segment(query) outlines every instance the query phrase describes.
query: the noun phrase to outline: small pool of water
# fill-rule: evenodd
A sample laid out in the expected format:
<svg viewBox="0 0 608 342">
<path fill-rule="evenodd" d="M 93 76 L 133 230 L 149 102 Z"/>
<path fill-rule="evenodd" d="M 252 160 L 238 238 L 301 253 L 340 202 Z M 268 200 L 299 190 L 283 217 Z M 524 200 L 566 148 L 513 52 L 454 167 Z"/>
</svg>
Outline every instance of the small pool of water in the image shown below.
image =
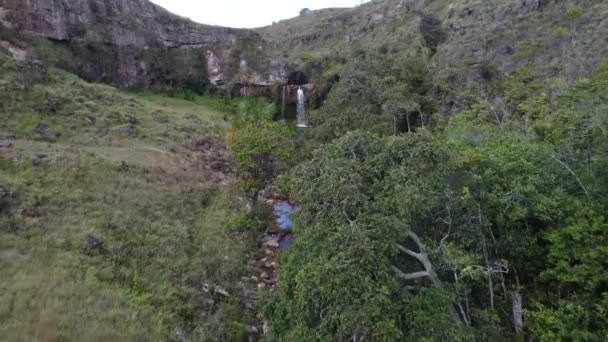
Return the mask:
<svg viewBox="0 0 608 342">
<path fill-rule="evenodd" d="M 279 248 L 281 252 L 283 252 L 289 249 L 292 245 L 295 240 L 295 234 L 291 233 L 289 233 L 279 238 Z"/>
<path fill-rule="evenodd" d="M 295 240 L 295 236 L 292 231 L 293 226 L 292 216 L 298 209 L 286 201 L 282 201 L 273 205 L 276 221 L 280 231 L 280 236 L 278 240 L 280 249 L 282 251 L 289 249 Z"/>
<path fill-rule="evenodd" d="M 277 224 L 278 224 L 280 230 L 284 232 L 287 231 L 291 231 L 293 228 L 293 222 L 291 216 L 297 209 L 288 202 L 278 202 L 273 206 Z"/>
</svg>

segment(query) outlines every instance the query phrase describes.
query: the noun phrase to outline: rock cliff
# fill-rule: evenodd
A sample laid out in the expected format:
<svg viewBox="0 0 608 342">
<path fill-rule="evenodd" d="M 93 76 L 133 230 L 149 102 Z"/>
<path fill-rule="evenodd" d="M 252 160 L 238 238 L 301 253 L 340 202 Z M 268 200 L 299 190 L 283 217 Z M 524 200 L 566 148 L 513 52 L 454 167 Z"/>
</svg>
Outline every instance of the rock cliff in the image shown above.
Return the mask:
<svg viewBox="0 0 608 342">
<path fill-rule="evenodd" d="M 195 90 L 206 88 L 209 81 L 221 86 L 239 84 L 249 87 L 240 92 L 258 91 L 269 92 L 268 86 L 276 81 L 292 84 L 290 75 L 299 71 L 320 89 L 336 80 L 343 65 L 361 48 L 399 56 L 428 54 L 434 68 L 434 83 L 440 85 L 433 94 L 442 113 L 449 114 L 465 107 L 461 100 L 471 91 L 484 98 L 486 85 L 523 68 L 530 70 L 538 81 L 557 75 L 576 78 L 588 75 L 608 54 L 608 2 L 599 0 L 497 0 L 491 1 L 469 0 L 375 0 L 354 8 L 320 10 L 255 30 L 235 29 L 198 24 L 173 14 L 146 0 L 0 0 L 0 34 L 3 29 L 52 41 L 52 47 L 61 50 L 50 58 L 59 66 L 92 81 L 109 82 L 124 86 L 153 86 L 184 87 Z M 442 37 L 430 48 L 424 25 L 431 32 L 442 32 Z"/>
<path fill-rule="evenodd" d="M 217 82 L 245 82 L 266 84 L 272 82 L 275 76 L 265 55 L 264 43 L 259 34 L 251 30 L 226 28 L 199 24 L 173 14 L 146 0 L 0 0 L 0 28 L 21 34 L 51 40 L 55 48 L 63 50 L 63 60 L 57 61 L 64 67 L 76 72 L 87 79 L 98 81 L 108 81 L 124 86 L 176 85 L 182 83 L 205 82 L 207 78 Z"/>
</svg>

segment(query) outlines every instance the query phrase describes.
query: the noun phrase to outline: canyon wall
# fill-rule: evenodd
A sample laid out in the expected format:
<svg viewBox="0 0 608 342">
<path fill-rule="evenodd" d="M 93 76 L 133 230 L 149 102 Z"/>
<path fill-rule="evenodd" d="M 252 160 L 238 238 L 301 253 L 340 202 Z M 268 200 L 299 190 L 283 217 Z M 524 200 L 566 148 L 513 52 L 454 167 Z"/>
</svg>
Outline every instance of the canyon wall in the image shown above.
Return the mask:
<svg viewBox="0 0 608 342">
<path fill-rule="evenodd" d="M 144 87 L 158 85 L 176 86 L 182 83 L 204 82 L 208 79 L 219 84 L 234 82 L 264 84 L 269 84 L 279 78 L 279 68 L 273 67 L 267 56 L 264 42 L 258 33 L 252 30 L 227 28 L 200 24 L 174 14 L 146 0 L 0 0 L 0 29 L 29 37 L 43 38 L 52 42 L 52 46 L 70 56 L 57 62 L 62 66 L 92 81 L 107 81 L 123 86 Z"/>
</svg>

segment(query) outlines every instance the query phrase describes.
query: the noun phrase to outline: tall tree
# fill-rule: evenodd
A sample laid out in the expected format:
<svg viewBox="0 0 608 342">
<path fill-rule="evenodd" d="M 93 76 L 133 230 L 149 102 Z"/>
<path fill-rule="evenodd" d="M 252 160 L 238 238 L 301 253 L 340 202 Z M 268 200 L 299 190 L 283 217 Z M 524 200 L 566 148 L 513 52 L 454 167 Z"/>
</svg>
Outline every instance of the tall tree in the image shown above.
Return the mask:
<svg viewBox="0 0 608 342">
<path fill-rule="evenodd" d="M 256 212 L 259 193 L 274 181 L 278 173 L 292 154 L 295 146 L 291 133 L 287 126 L 283 123 L 272 121 L 273 106 L 260 98 L 242 100 L 239 106 L 239 110 L 233 121 L 233 127 L 228 136 L 228 140 L 237 168 L 237 173 L 242 183 L 243 189 L 250 199 L 251 203 L 250 217 L 254 217 Z"/>
</svg>

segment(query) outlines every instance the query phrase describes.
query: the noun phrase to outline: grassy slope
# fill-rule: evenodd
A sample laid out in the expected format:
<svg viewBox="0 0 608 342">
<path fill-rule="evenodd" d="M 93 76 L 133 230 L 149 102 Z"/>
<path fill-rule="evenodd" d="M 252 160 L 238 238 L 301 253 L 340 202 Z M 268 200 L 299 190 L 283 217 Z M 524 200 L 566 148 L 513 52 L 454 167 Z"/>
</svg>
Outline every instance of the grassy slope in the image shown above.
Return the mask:
<svg viewBox="0 0 608 342">
<path fill-rule="evenodd" d="M 417 33 L 417 23 L 415 14 L 394 10 L 391 6 L 392 0 L 376 0 L 354 8 L 345 8 L 327 9 L 316 11 L 311 14 L 281 21 L 270 26 L 259 28 L 258 31 L 269 44 L 271 51 L 275 57 L 284 60 L 296 68 L 313 59 L 330 58 L 336 60 L 351 58 L 350 52 L 354 46 L 375 49 L 386 46 L 397 52 L 401 53 L 417 49 L 421 42 Z"/>
<path fill-rule="evenodd" d="M 163 340 L 182 335 L 227 338 L 232 320 L 246 322 L 248 317 L 240 312 L 238 298 L 241 277 L 246 274 L 247 252 L 252 242 L 245 238 L 236 239 L 228 228 L 230 218 L 239 212 L 221 137 L 227 126 L 219 102 L 204 98 L 188 101 L 148 94 L 126 94 L 108 86 L 89 84 L 67 73 L 50 69 L 48 82 L 37 82 L 27 91 L 11 86 L 20 73 L 16 71 L 16 63 L 0 49 L 0 84 L 4 90 L 0 105 L 0 185 L 15 192 L 15 197 L 0 201 L 0 340 L 33 341 Z M 89 235 L 103 240 L 104 248 L 89 255 L 82 254 L 81 245 Z M 137 117 L 133 136 L 117 130 L 128 125 L 128 115 Z M 213 293 L 214 286 L 225 287 L 233 295 L 228 301 Z M 129 166 L 126 170 L 117 166 L 123 159 Z M 56 112 L 51 111 L 52 102 L 59 103 Z M 192 142 L 204 138 L 198 147 Z M 43 154 L 42 161 L 34 163 Z"/>
</svg>

